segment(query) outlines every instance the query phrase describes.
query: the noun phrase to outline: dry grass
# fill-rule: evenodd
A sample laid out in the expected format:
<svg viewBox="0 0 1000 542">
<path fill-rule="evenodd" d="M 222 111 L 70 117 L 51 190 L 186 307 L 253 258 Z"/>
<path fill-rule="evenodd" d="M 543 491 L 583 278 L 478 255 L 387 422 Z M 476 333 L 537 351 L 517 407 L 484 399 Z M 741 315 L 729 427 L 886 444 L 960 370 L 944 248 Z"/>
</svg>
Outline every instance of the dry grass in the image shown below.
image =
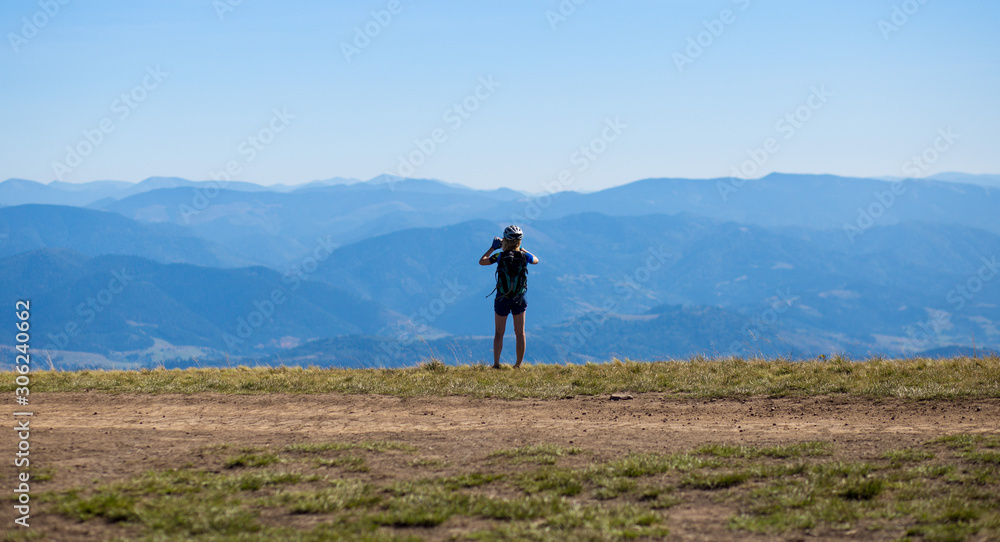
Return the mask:
<svg viewBox="0 0 1000 542">
<path fill-rule="evenodd" d="M 810 396 L 834 394 L 919 399 L 1000 398 L 1000 356 L 987 358 L 911 359 L 874 359 L 853 361 L 837 357 L 829 360 L 799 361 L 731 358 L 715 360 L 696 358 L 686 361 L 637 362 L 615 360 L 605 364 L 567 365 L 526 365 L 520 369 L 492 370 L 485 365 L 450 366 L 428 362 L 418 367 L 397 369 L 334 369 L 283 367 L 254 367 L 124 371 L 32 372 L 32 392 L 98 391 L 116 393 L 173 393 L 190 394 L 206 392 L 237 394 L 298 393 L 383 394 L 397 396 L 461 396 L 507 398 L 558 398 L 579 395 L 598 395 L 627 390 L 633 392 L 665 392 L 681 397 Z M 14 391 L 14 372 L 0 373 L 0 391 Z"/>
</svg>

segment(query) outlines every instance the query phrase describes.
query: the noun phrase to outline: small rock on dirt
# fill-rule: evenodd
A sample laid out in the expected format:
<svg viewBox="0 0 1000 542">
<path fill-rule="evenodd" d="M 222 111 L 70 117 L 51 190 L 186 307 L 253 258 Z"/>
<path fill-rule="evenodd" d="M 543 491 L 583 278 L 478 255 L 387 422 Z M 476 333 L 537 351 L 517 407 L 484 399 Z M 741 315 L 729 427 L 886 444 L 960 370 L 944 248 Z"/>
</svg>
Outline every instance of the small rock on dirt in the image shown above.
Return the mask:
<svg viewBox="0 0 1000 542">
<path fill-rule="evenodd" d="M 615 393 L 610 396 L 610 400 L 616 401 L 625 400 L 632 400 L 633 396 L 629 394 L 623 393 Z"/>
</svg>

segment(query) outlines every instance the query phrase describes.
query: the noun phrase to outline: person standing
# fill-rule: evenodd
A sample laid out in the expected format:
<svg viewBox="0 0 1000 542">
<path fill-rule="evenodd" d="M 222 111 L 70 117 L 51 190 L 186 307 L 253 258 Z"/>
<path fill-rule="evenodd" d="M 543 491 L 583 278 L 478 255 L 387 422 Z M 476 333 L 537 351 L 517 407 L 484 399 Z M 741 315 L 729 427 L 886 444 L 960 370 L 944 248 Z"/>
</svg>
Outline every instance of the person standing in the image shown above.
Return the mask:
<svg viewBox="0 0 1000 542">
<path fill-rule="evenodd" d="M 493 368 L 500 368 L 500 358 L 508 313 L 512 317 L 516 341 L 516 361 L 513 368 L 519 368 L 523 360 L 526 346 L 524 329 L 525 321 L 527 281 L 527 264 L 539 264 L 539 258 L 521 247 L 523 233 L 517 225 L 511 225 L 504 229 L 503 239 L 495 237 L 490 248 L 479 260 L 480 265 L 484 266 L 496 264 L 496 296 L 494 301 L 495 323 L 495 333 L 493 346 L 494 360 Z"/>
</svg>

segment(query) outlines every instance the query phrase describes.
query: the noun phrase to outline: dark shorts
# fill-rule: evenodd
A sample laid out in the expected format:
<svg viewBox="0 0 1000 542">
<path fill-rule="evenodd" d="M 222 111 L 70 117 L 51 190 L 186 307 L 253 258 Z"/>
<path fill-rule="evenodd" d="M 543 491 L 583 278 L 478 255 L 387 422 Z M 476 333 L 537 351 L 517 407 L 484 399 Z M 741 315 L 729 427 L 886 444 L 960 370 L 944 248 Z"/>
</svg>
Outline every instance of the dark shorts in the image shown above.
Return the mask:
<svg viewBox="0 0 1000 542">
<path fill-rule="evenodd" d="M 524 312 L 527 306 L 526 298 L 523 296 L 512 299 L 501 296 L 496 296 L 494 304 L 494 308 L 495 312 L 498 316 L 505 317 L 509 314 L 518 315 Z"/>
</svg>

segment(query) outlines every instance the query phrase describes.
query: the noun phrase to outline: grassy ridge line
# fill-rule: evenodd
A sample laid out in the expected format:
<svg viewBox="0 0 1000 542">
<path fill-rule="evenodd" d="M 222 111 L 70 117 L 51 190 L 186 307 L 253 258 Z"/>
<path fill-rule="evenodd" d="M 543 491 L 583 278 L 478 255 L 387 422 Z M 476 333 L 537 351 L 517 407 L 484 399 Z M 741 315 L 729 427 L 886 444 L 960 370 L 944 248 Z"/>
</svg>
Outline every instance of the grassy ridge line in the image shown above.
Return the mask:
<svg viewBox="0 0 1000 542">
<path fill-rule="evenodd" d="M 684 397 L 805 396 L 834 394 L 921 399 L 970 398 L 1000 398 L 1000 356 L 986 358 L 912 359 L 874 358 L 860 363 L 842 359 L 793 362 L 785 360 L 695 359 L 688 361 L 638 362 L 616 360 L 604 364 L 568 365 L 527 365 L 518 370 L 494 370 L 482 365 L 450 366 L 434 360 L 415 368 L 391 369 L 336 369 L 277 367 L 120 371 L 40 371 L 31 373 L 31 392 L 73 392 L 90 390 L 115 393 L 186 394 L 208 392 L 232 394 L 303 393 L 380 394 L 398 396 L 463 396 L 503 398 L 559 398 L 576 395 L 598 395 L 627 390 L 633 392 L 666 392 Z M 7 392 L 15 389 L 15 372 L 0 373 L 0 390 Z"/>
</svg>

